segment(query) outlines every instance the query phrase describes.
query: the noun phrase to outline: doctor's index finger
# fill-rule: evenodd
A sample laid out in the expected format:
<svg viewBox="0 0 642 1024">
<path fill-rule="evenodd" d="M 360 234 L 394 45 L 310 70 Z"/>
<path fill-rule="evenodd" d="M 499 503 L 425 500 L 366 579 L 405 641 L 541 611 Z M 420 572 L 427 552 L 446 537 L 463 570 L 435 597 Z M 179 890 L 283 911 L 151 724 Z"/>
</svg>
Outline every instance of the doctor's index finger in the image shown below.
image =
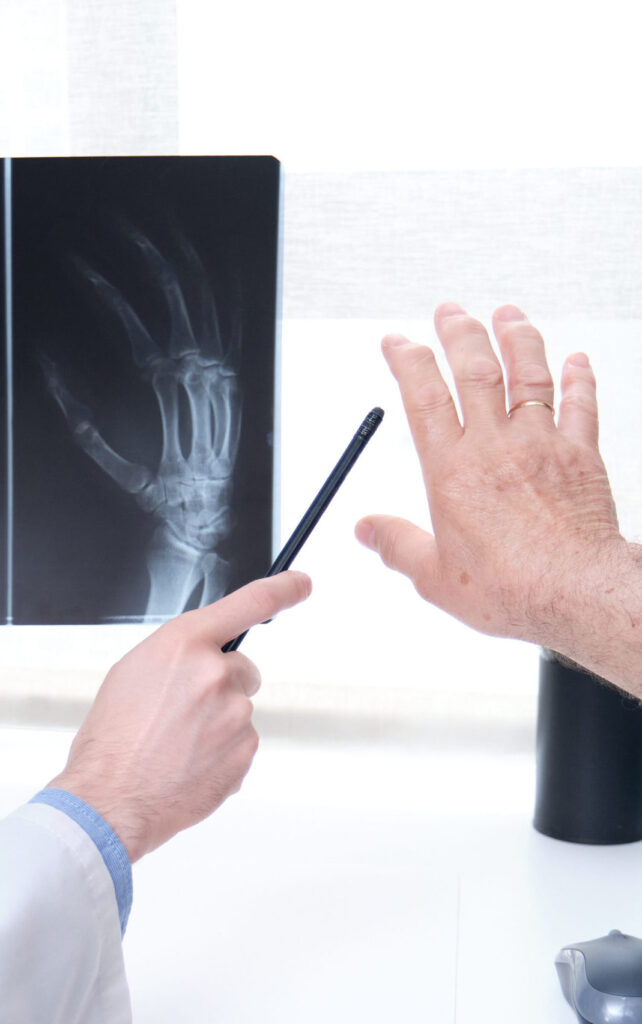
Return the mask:
<svg viewBox="0 0 642 1024">
<path fill-rule="evenodd" d="M 198 610 L 199 627 L 207 629 L 213 640 L 218 646 L 222 646 L 248 629 L 273 617 L 280 612 L 305 600 L 311 594 L 312 584 L 310 579 L 306 574 L 296 571 L 286 571 L 272 577 L 255 580 L 235 591 L 211 605 Z"/>
</svg>

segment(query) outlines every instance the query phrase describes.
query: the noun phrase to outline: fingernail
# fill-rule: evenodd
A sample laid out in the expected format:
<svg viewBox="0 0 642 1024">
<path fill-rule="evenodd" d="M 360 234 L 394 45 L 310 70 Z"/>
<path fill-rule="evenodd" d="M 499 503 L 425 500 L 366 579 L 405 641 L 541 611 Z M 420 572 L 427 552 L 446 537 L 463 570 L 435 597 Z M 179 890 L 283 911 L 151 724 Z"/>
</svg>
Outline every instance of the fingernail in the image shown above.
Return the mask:
<svg viewBox="0 0 642 1024">
<path fill-rule="evenodd" d="M 299 578 L 303 583 L 306 594 L 306 596 L 309 596 L 312 590 L 312 581 L 308 574 L 297 570 L 289 570 L 289 572 L 299 577 Z"/>
<path fill-rule="evenodd" d="M 523 321 L 527 319 L 524 313 L 517 307 L 513 305 L 505 305 L 497 310 L 495 315 L 498 320 L 505 322 Z"/>
<path fill-rule="evenodd" d="M 355 535 L 359 542 L 368 548 L 374 551 L 374 535 L 375 533 L 373 525 L 367 521 L 360 521 L 355 528 Z"/>
<path fill-rule="evenodd" d="M 582 367 L 588 367 L 590 364 L 589 360 L 586 354 L 581 352 L 576 353 L 568 357 L 568 363 L 575 366 Z"/>
</svg>

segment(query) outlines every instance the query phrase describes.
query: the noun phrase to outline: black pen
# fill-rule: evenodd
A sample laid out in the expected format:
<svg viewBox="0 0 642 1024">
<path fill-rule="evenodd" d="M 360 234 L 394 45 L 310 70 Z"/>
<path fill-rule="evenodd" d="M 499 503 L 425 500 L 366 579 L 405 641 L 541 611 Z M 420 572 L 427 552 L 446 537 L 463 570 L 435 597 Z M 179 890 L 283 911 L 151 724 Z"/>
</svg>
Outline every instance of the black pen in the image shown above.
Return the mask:
<svg viewBox="0 0 642 1024">
<path fill-rule="evenodd" d="M 287 570 L 316 525 L 348 473 L 383 419 L 384 412 L 380 407 L 376 407 L 368 413 L 348 446 L 283 548 L 267 572 L 266 578 Z M 235 651 L 248 633 L 248 629 L 239 636 L 225 644 L 222 648 L 223 652 Z"/>
</svg>

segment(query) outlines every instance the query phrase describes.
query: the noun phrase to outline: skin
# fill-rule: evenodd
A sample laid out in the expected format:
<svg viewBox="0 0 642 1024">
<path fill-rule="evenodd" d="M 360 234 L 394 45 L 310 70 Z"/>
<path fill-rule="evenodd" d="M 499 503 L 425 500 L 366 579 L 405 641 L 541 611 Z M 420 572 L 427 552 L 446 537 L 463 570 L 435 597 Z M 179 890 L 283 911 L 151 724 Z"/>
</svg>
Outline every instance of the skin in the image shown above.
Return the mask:
<svg viewBox="0 0 642 1024">
<path fill-rule="evenodd" d="M 176 834 L 208 816 L 231 794 L 237 791 L 251 764 L 259 741 L 251 721 L 253 696 L 260 687 L 260 673 L 254 664 L 239 652 L 221 653 L 222 646 L 245 630 L 306 599 L 311 590 L 311 579 L 301 572 L 284 572 L 274 577 L 253 582 L 213 604 L 168 621 L 115 664 L 106 677 L 87 716 L 73 742 L 65 770 L 48 784 L 78 795 L 102 815 L 123 842 L 132 863 Z"/>
<path fill-rule="evenodd" d="M 527 399 L 554 403 L 554 389 L 541 334 L 514 305 L 496 309 L 492 322 L 503 365 L 496 356 L 485 327 L 455 303 L 445 303 L 435 310 L 435 328 L 453 374 L 463 415 L 462 423 L 431 349 L 394 334 L 383 339 L 383 353 L 399 386 L 422 471 L 434 534 L 398 517 L 369 515 L 356 525 L 357 539 L 380 555 L 385 564 L 409 577 L 422 597 L 481 632 L 524 640 L 548 647 L 642 698 L 642 549 L 621 537 L 607 473 L 598 449 L 598 415 L 595 378 L 585 353 L 569 355 L 563 367 L 558 421 L 546 406 L 522 407 L 509 417 L 506 410 Z"/>
</svg>

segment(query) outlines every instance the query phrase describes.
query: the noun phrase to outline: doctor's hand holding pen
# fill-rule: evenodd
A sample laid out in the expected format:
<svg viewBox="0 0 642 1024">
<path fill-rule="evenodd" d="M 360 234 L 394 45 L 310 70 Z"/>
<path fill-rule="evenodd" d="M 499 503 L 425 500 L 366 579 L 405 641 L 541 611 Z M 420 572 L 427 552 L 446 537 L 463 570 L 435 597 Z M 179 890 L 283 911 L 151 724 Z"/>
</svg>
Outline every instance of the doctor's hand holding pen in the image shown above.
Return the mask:
<svg viewBox="0 0 642 1024">
<path fill-rule="evenodd" d="M 423 474 L 434 534 L 400 518 L 370 514 L 355 526 L 361 543 L 378 552 L 385 564 L 409 577 L 422 597 L 480 631 L 493 635 L 522 639 L 550 648 L 642 698 L 642 548 L 622 538 L 607 474 L 598 449 L 598 416 L 595 378 L 586 354 L 569 355 L 563 367 L 558 419 L 555 423 L 554 389 L 541 335 L 518 308 L 504 305 L 494 313 L 493 326 L 504 368 L 495 354 L 484 326 L 454 303 L 445 303 L 435 310 L 435 327 L 454 377 L 463 423 L 431 350 L 399 336 L 385 337 L 382 350 L 400 389 Z"/>
<path fill-rule="evenodd" d="M 251 626 L 271 619 L 275 614 L 304 600 L 312 590 L 308 575 L 287 570 L 381 422 L 384 411 L 375 406 L 365 417 L 343 454 L 264 577 L 205 607 L 170 620 L 118 662 L 107 676 L 71 748 L 66 769 L 45 788 L 74 795 L 99 814 L 119 837 L 132 863 L 182 830 L 209 816 L 231 793 L 237 791 L 251 764 L 259 741 L 251 722 L 253 696 L 261 685 L 258 669 L 237 650 Z"/>
<path fill-rule="evenodd" d="M 258 737 L 251 721 L 253 706 L 250 698 L 260 689 L 258 668 L 240 652 L 222 653 L 221 647 L 247 629 L 306 599 L 311 591 L 311 580 L 301 572 L 285 572 L 268 579 L 256 580 L 211 605 L 172 618 L 116 663 L 107 675 L 86 718 L 72 744 L 67 766 L 48 786 L 76 794 L 104 818 L 122 841 L 132 863 L 182 830 L 209 816 L 228 796 L 238 790 L 257 749 Z"/>
</svg>

